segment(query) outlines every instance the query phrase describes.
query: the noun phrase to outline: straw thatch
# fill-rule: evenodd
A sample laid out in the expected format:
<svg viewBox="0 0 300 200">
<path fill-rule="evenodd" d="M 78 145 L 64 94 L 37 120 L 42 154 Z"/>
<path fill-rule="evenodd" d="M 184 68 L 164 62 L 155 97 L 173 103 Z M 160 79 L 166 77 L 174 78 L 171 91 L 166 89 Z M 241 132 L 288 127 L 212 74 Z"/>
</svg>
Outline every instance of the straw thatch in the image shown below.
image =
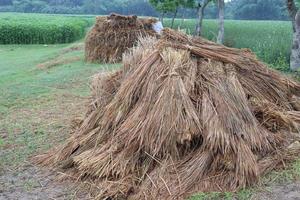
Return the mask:
<svg viewBox="0 0 300 200">
<path fill-rule="evenodd" d="M 244 50 L 228 48 L 200 38 L 194 38 L 181 33 L 165 29 L 162 36 L 158 41 L 152 38 L 142 39 L 137 47 L 124 55 L 122 68 L 116 72 L 99 75 L 94 81 L 94 95 L 95 105 L 79 128 L 63 146 L 37 158 L 38 162 L 46 165 L 50 164 L 65 170 L 66 173 L 79 179 L 93 182 L 97 187 L 97 199 L 182 199 L 197 191 L 232 191 L 256 183 L 259 177 L 273 169 L 295 158 L 300 152 L 299 137 L 300 116 L 299 107 L 300 84 L 270 69 L 264 64 L 257 60 L 249 50 Z"/>
<path fill-rule="evenodd" d="M 106 62 L 111 63 L 120 61 L 124 52 L 129 48 L 133 47 L 136 43 L 139 36 L 156 35 L 155 31 L 151 28 L 153 23 L 157 22 L 157 20 L 153 18 L 138 19 L 137 16 L 126 16 L 115 14 L 114 13 L 106 17 L 100 16 L 96 18 L 96 22 L 94 26 L 87 35 L 85 43 L 85 57 L 86 61 L 91 62 Z"/>
</svg>

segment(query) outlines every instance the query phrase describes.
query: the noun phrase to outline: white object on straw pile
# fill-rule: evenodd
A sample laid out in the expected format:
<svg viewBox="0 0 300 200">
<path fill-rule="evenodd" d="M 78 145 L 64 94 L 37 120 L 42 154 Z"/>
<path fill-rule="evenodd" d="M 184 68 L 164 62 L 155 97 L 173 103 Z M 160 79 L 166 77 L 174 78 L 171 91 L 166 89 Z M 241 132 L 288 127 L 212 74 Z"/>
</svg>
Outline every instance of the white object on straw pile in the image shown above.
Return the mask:
<svg viewBox="0 0 300 200">
<path fill-rule="evenodd" d="M 156 33 L 161 34 L 162 29 L 163 31 L 163 26 L 161 22 L 162 21 L 159 21 L 153 24 L 152 25 L 153 30 L 154 30 Z"/>
</svg>

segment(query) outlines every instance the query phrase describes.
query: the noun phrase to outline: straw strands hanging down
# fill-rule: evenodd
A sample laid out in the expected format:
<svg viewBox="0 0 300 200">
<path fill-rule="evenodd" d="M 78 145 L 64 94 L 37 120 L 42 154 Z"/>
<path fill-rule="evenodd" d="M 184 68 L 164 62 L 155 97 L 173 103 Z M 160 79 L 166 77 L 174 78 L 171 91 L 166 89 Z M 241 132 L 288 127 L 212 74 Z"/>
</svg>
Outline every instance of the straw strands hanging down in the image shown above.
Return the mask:
<svg viewBox="0 0 300 200">
<path fill-rule="evenodd" d="M 85 57 L 86 61 L 91 62 L 104 62 L 111 63 L 121 61 L 123 53 L 127 50 L 135 45 L 137 41 L 139 36 L 155 36 L 156 32 L 152 28 L 153 23 L 158 21 L 154 18 L 137 18 L 137 16 L 125 16 L 112 13 L 110 16 L 99 16 L 96 18 L 96 22 L 94 26 L 87 35 L 85 42 Z"/>
<path fill-rule="evenodd" d="M 93 103 L 85 119 L 68 140 L 63 145 L 35 158 L 36 162 L 45 165 L 51 165 L 83 181 L 90 181 L 98 187 L 94 194 L 96 198 L 129 199 L 183 199 L 196 192 L 203 191 L 233 191 L 256 183 L 260 176 L 293 159 L 300 153 L 299 136 L 300 115 L 299 108 L 300 84 L 269 68 L 257 59 L 249 50 L 228 48 L 200 38 L 190 36 L 168 29 L 164 29 L 162 37 L 158 39 L 149 37 L 140 39 L 139 44 L 123 55 L 123 68 L 107 74 L 100 74 L 93 80 Z"/>
</svg>

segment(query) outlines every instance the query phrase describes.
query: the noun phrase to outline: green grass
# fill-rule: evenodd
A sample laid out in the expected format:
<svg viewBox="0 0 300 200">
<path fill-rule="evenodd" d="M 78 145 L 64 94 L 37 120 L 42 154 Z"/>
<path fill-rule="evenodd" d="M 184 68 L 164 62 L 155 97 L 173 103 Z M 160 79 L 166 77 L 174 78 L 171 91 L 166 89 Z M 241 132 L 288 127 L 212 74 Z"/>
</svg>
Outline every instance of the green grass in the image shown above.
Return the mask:
<svg viewBox="0 0 300 200">
<path fill-rule="evenodd" d="M 286 21 L 257 21 L 235 20 L 225 20 L 225 45 L 230 47 L 243 48 L 248 48 L 255 52 L 257 56 L 265 62 L 270 64 L 273 67 L 282 71 L 288 71 L 290 51 L 292 40 L 292 27 L 290 22 Z M 216 20 L 204 20 L 203 27 L 203 36 L 210 40 L 216 41 L 218 26 Z M 195 25 L 196 21 L 194 19 L 190 19 L 183 21 L 179 19 L 175 21 L 175 28 L 186 29 L 187 32 L 193 34 L 195 29 Z M 170 20 L 167 19 L 165 22 L 165 26 L 170 26 Z"/>
<path fill-rule="evenodd" d="M 34 14 L 12 13 L 0 13 L 0 44 L 45 44 L 68 43 L 73 42 L 83 37 L 85 33 L 85 29 L 90 26 L 94 20 L 92 17 L 88 16 L 83 17 L 81 16 L 48 15 L 46 14 Z"/>
<path fill-rule="evenodd" d="M 32 44 L 37 43 L 44 44 L 65 43 L 72 42 L 83 37 L 86 28 L 92 26 L 95 20 L 95 15 L 68 15 L 34 14 L 10 13 L 0 13 L 0 44 Z M 292 30 L 291 23 L 287 21 L 257 21 L 235 20 L 225 20 L 225 45 L 238 48 L 248 48 L 255 52 L 258 57 L 276 69 L 283 71 L 288 71 L 290 53 L 292 38 Z M 203 36 L 210 40 L 216 41 L 218 27 L 217 20 L 204 20 L 203 27 Z M 186 29 L 187 32 L 192 34 L 194 32 L 196 20 L 192 19 L 180 20 L 182 19 L 176 19 L 174 28 Z M 165 26 L 170 26 L 170 19 L 165 19 Z"/>
<path fill-rule="evenodd" d="M 73 114 L 84 112 L 83 105 L 78 106 L 76 103 L 83 103 L 89 95 L 89 85 L 90 77 L 98 71 L 105 67 L 108 68 L 115 67 L 112 65 L 88 64 L 83 61 L 83 50 L 73 51 L 63 54 L 64 50 L 71 46 L 64 44 L 59 45 L 0 45 L 0 130 L 0 167 L 8 167 L 18 166 L 39 149 L 44 149 L 48 148 L 55 143 L 64 139 L 63 133 L 67 134 L 66 128 L 68 125 Z M 65 63 L 49 68 L 39 68 L 38 65 L 47 61 L 55 60 L 60 57 L 71 58 L 78 55 L 82 59 L 69 63 Z"/>
</svg>

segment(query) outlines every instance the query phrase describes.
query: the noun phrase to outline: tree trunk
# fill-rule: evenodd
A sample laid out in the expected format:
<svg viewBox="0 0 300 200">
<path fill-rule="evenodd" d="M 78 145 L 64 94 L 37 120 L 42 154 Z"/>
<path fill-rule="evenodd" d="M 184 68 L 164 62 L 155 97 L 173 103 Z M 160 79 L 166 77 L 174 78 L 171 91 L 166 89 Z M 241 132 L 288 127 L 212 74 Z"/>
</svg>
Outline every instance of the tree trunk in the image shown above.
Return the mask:
<svg viewBox="0 0 300 200">
<path fill-rule="evenodd" d="M 198 19 L 196 27 L 195 35 L 200 36 L 202 35 L 202 27 L 204 15 L 204 11 L 206 7 L 211 0 L 204 0 L 203 3 L 202 7 L 199 3 L 198 8 Z"/>
<path fill-rule="evenodd" d="M 163 25 L 163 23 L 165 12 L 161 13 L 161 14 L 159 18 L 159 21 L 163 22 L 162 23 Z"/>
<path fill-rule="evenodd" d="M 181 28 L 185 20 L 185 17 L 186 11 L 184 8 L 183 13 L 181 19 L 181 21 L 179 27 Z"/>
<path fill-rule="evenodd" d="M 218 0 L 218 4 L 219 16 L 219 30 L 218 32 L 217 43 L 222 44 L 224 43 L 224 9 L 225 5 L 224 0 Z"/>
<path fill-rule="evenodd" d="M 176 9 L 173 16 L 171 26 L 171 28 L 173 28 L 174 22 L 177 15 L 178 9 L 177 7 Z"/>
<path fill-rule="evenodd" d="M 297 11 L 297 8 L 295 4 L 294 0 L 286 0 L 286 4 L 289 15 L 292 21 L 293 31 L 294 33 L 296 30 L 295 19 Z"/>
<path fill-rule="evenodd" d="M 293 35 L 293 43 L 291 52 L 290 63 L 290 69 L 294 71 L 298 70 L 300 67 L 300 10 L 298 10 L 296 14 L 295 21 L 295 31 Z"/>
</svg>

